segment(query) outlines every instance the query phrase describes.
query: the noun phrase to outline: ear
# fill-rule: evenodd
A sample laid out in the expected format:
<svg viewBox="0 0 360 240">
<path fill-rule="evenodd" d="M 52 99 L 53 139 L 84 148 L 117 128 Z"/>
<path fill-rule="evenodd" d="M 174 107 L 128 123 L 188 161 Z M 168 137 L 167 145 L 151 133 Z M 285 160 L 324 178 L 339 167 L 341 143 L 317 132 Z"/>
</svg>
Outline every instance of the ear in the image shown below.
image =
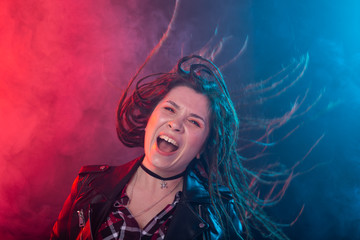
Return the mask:
<svg viewBox="0 0 360 240">
<path fill-rule="evenodd" d="M 200 159 L 200 154 L 199 152 L 196 156 L 197 159 Z"/>
</svg>

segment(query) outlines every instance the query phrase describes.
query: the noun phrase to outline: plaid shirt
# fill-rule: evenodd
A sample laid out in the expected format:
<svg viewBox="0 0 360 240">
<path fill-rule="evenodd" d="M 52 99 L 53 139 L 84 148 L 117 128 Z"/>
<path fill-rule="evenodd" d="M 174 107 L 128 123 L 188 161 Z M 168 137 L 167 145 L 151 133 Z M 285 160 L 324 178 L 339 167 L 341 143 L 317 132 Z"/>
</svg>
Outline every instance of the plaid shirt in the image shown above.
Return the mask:
<svg viewBox="0 0 360 240">
<path fill-rule="evenodd" d="M 139 226 L 137 222 L 128 209 L 127 205 L 129 202 L 129 198 L 126 193 L 127 186 L 125 186 L 122 192 L 120 197 L 113 205 L 111 209 L 106 221 L 101 225 L 96 237 L 97 240 L 111 240 L 115 239 L 124 240 L 132 240 L 136 239 L 147 240 L 160 240 L 164 239 L 166 232 L 172 218 L 172 215 L 176 205 L 180 199 L 181 192 L 177 192 L 173 203 L 168 205 L 160 212 L 142 229 Z"/>
</svg>

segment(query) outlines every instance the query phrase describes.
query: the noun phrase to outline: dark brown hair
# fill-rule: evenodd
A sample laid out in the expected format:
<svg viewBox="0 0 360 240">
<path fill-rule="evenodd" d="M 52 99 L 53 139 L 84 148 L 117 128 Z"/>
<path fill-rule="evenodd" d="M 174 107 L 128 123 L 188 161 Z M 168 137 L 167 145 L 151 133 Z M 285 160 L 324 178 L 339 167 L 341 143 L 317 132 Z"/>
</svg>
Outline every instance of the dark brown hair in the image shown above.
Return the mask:
<svg viewBox="0 0 360 240">
<path fill-rule="evenodd" d="M 144 143 L 145 128 L 152 112 L 158 103 L 176 86 L 187 86 L 208 97 L 210 103 L 211 117 L 210 122 L 211 129 L 200 160 L 191 164 L 204 170 L 207 181 L 207 187 L 216 213 L 222 226 L 232 224 L 231 218 L 221 199 L 220 190 L 222 185 L 227 187 L 233 195 L 235 208 L 248 238 L 252 238 L 249 226 L 260 230 L 263 234 L 275 239 L 288 239 L 267 216 L 264 212 L 258 197 L 253 194 L 249 187 L 252 177 L 241 163 L 242 159 L 237 150 L 237 145 L 239 122 L 238 117 L 225 84 L 222 74 L 212 62 L 197 55 L 181 58 L 175 70 L 168 73 L 155 74 L 144 77 L 138 81 L 132 94 L 126 98 L 127 89 L 120 101 L 117 112 L 117 134 L 122 143 L 129 147 L 143 147 Z M 222 219 L 220 213 L 225 214 L 225 219 Z M 156 77 L 152 82 L 148 79 L 152 77 Z"/>
</svg>

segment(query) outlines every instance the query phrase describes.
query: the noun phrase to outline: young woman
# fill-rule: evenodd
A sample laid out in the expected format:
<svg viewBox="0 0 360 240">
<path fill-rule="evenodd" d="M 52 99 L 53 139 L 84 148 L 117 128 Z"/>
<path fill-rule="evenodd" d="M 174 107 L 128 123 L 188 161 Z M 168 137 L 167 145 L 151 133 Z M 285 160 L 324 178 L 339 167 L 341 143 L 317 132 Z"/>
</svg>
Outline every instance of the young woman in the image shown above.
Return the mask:
<svg viewBox="0 0 360 240">
<path fill-rule="evenodd" d="M 250 225 L 275 238 L 282 239 L 286 238 L 266 216 L 258 205 L 257 199 L 249 189 L 249 179 L 237 153 L 238 118 L 220 71 L 212 62 L 199 56 L 188 56 L 180 60 L 175 71 L 164 74 L 159 74 L 155 80 L 147 81 L 150 76 L 139 80 L 133 93 L 127 98 L 127 89 L 119 103 L 117 131 L 120 139 L 127 147 L 144 147 L 144 155 L 119 167 L 99 166 L 89 166 L 83 167 L 73 185 L 71 193 L 66 201 L 52 232 L 52 239 L 214 239 L 234 239 L 251 238 Z"/>
</svg>

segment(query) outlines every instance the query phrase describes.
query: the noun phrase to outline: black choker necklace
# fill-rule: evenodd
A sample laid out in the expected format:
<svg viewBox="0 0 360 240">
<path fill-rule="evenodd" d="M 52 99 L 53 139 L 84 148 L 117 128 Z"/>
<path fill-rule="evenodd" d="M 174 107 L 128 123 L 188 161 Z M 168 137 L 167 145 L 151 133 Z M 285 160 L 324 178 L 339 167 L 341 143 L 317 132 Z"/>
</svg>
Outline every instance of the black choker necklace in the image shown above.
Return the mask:
<svg viewBox="0 0 360 240">
<path fill-rule="evenodd" d="M 169 177 L 165 178 L 160 176 L 157 174 L 153 172 L 147 168 L 142 164 L 141 163 L 141 168 L 148 174 L 151 176 L 160 180 L 162 180 L 161 185 L 161 189 L 168 188 L 167 185 L 168 184 L 164 181 L 172 180 L 182 177 L 185 173 L 185 171 L 181 173 L 174 176 Z"/>
</svg>

